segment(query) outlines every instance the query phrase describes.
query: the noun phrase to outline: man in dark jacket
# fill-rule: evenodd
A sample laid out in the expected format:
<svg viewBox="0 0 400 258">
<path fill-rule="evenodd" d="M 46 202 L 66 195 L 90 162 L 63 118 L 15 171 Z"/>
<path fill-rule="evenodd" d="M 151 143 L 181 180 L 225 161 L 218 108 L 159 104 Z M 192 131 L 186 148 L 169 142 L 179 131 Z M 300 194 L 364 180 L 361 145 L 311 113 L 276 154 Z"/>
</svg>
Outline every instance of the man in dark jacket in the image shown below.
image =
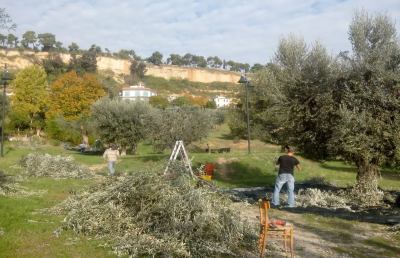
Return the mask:
<svg viewBox="0 0 400 258">
<path fill-rule="evenodd" d="M 285 151 L 286 149 L 287 154 L 279 157 L 275 165 L 280 168 L 279 169 L 278 175 L 276 179 L 275 185 L 272 202 L 275 207 L 280 205 L 279 195 L 281 189 L 284 184 L 287 184 L 288 196 L 288 207 L 295 207 L 294 188 L 294 182 L 295 182 L 293 174 L 295 166 L 300 172 L 301 169 L 299 161 L 294 157 L 294 151 L 290 146 L 285 146 Z"/>
</svg>

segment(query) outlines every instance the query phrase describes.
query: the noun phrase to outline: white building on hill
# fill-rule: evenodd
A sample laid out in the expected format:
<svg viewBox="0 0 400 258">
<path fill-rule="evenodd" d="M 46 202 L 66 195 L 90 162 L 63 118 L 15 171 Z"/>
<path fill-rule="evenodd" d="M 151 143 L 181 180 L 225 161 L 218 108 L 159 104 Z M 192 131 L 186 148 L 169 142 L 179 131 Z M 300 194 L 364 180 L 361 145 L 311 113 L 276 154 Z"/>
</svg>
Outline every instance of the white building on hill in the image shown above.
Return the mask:
<svg viewBox="0 0 400 258">
<path fill-rule="evenodd" d="M 232 102 L 233 101 L 229 98 L 227 98 L 223 96 L 216 96 L 214 99 L 215 104 L 216 102 L 216 106 L 217 108 L 228 107 Z"/>
<path fill-rule="evenodd" d="M 122 88 L 122 92 L 120 94 L 121 99 L 124 99 L 136 101 L 138 100 L 141 101 L 149 101 L 150 96 L 155 96 L 158 94 L 153 90 L 145 87 L 143 83 L 139 83 L 138 85 L 131 86 Z"/>
</svg>

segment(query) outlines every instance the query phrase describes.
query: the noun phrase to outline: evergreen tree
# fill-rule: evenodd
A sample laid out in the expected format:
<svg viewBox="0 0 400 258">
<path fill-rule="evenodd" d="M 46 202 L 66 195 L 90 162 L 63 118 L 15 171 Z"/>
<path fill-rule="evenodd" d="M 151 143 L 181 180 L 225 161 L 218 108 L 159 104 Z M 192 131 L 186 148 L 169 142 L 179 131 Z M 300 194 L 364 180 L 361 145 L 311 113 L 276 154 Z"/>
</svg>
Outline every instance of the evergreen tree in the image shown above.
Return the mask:
<svg viewBox="0 0 400 258">
<path fill-rule="evenodd" d="M 31 44 L 31 48 L 33 49 L 37 40 L 36 33 L 33 31 L 27 31 L 23 34 L 22 38 L 23 38 L 21 41 L 22 46 L 26 48 L 29 48 L 30 43 Z"/>
<path fill-rule="evenodd" d="M 42 46 L 42 51 L 48 51 L 53 50 L 56 44 L 56 38 L 54 34 L 48 33 L 44 33 L 42 34 L 38 34 L 38 36 L 37 37 L 39 42 Z"/>
<path fill-rule="evenodd" d="M 160 65 L 164 62 L 162 61 L 163 55 L 159 52 L 158 51 L 154 52 L 148 59 L 147 57 L 147 61 L 155 65 Z"/>
<path fill-rule="evenodd" d="M 17 47 L 18 42 L 18 38 L 13 34 L 9 33 L 7 37 L 7 44 L 10 48 Z"/>
</svg>

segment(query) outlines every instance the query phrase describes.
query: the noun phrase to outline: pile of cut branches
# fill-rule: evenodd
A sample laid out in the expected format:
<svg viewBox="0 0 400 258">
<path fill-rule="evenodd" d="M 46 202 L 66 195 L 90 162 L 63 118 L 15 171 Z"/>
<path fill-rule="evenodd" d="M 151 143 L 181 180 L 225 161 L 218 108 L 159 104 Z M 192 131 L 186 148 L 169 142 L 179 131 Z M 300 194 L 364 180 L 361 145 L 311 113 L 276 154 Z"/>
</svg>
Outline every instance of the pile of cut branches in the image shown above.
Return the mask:
<svg viewBox="0 0 400 258">
<path fill-rule="evenodd" d="M 396 224 L 390 227 L 389 230 L 390 231 L 396 233 L 394 234 L 399 234 L 400 236 L 400 223 Z"/>
<path fill-rule="evenodd" d="M 4 196 L 9 194 L 11 193 L 15 193 L 16 191 L 15 187 L 14 187 L 13 183 L 6 174 L 2 171 L 0 171 L 0 196 Z"/>
<path fill-rule="evenodd" d="M 49 177 L 60 179 L 69 178 L 90 178 L 94 176 L 89 169 L 75 162 L 73 158 L 69 156 L 65 157 L 60 155 L 53 156 L 48 154 L 34 154 L 32 153 L 25 156 L 20 160 L 20 164 L 24 169 L 26 175 L 33 177 L 40 177 L 44 176 Z"/>
<path fill-rule="evenodd" d="M 345 188 L 339 188 L 331 184 L 322 177 L 315 177 L 301 183 L 308 188 L 300 189 L 296 197 L 297 204 L 302 207 L 319 207 L 331 209 L 346 209 L 350 211 L 362 210 L 367 209 L 372 206 L 384 206 L 383 199 L 385 193 L 378 189 L 375 196 L 363 196 L 362 191 L 358 186 Z"/>
<path fill-rule="evenodd" d="M 194 180 L 183 174 L 178 174 L 174 177 L 167 177 L 155 172 L 137 172 L 130 176 L 107 179 L 100 184 L 83 193 L 71 197 L 52 210 L 66 215 L 64 222 L 64 229 L 71 229 L 78 233 L 84 234 L 104 240 L 111 246 L 117 255 L 127 255 L 131 257 L 202 257 L 243 256 L 243 251 L 253 251 L 256 243 L 255 229 L 240 217 L 239 212 L 231 207 L 232 203 L 225 195 L 209 189 L 196 186 Z"/>
<path fill-rule="evenodd" d="M 346 192 L 347 191 L 339 191 L 335 192 L 331 191 L 325 191 L 315 188 L 310 188 L 306 189 L 300 189 L 296 197 L 296 202 L 298 206 L 303 207 L 319 207 L 335 209 L 341 208 L 351 210 L 351 200 Z"/>
<path fill-rule="evenodd" d="M 45 191 L 40 191 L 34 192 L 36 191 L 30 191 L 24 187 L 19 184 L 19 180 L 20 182 L 21 178 L 16 179 L 16 177 L 7 175 L 6 173 L 0 170 L 0 196 L 5 196 L 22 197 L 31 196 L 37 194 L 41 194 Z"/>
</svg>

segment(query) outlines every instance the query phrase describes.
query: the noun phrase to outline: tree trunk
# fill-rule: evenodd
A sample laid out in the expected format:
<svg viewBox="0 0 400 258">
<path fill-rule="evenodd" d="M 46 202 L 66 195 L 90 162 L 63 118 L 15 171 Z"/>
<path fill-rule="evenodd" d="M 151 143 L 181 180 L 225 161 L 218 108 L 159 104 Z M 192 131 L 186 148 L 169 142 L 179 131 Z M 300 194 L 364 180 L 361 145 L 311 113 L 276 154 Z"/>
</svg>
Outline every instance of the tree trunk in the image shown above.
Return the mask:
<svg viewBox="0 0 400 258">
<path fill-rule="evenodd" d="M 42 128 L 36 128 L 36 136 L 39 137 L 40 137 L 41 129 Z"/>
<path fill-rule="evenodd" d="M 81 130 L 82 142 L 85 146 L 89 146 L 89 139 L 87 133 L 87 132 L 84 127 L 85 126 L 81 126 Z"/>
<path fill-rule="evenodd" d="M 135 155 L 137 150 L 137 146 L 136 145 L 132 145 L 132 154 Z"/>
<path fill-rule="evenodd" d="M 126 156 L 126 152 L 127 150 L 126 146 L 122 146 L 121 149 L 120 156 Z"/>
<path fill-rule="evenodd" d="M 378 166 L 364 161 L 357 164 L 358 168 L 357 181 L 356 185 L 352 188 L 352 193 L 356 200 L 359 201 L 362 206 L 375 206 L 382 202 L 383 194 L 378 188 L 379 176 L 380 175 Z"/>
<path fill-rule="evenodd" d="M 34 136 L 33 135 L 33 119 L 31 116 L 30 121 L 29 129 L 30 131 L 30 137 Z"/>
</svg>

